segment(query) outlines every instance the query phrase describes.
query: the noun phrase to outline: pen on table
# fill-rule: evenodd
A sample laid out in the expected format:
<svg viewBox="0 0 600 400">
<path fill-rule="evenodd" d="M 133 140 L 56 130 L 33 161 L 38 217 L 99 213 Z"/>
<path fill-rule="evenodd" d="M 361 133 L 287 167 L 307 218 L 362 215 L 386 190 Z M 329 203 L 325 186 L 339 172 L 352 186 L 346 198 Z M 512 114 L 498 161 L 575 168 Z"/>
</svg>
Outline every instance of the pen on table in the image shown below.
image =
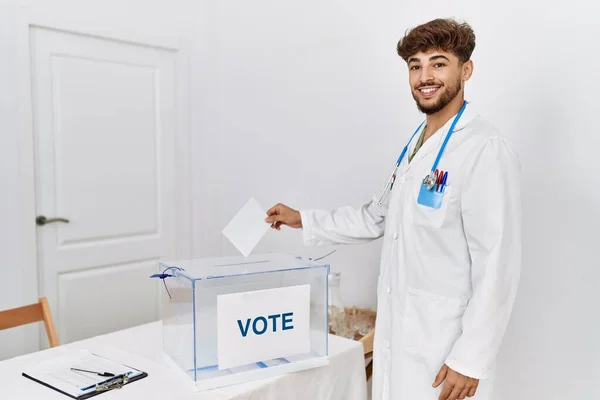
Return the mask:
<svg viewBox="0 0 600 400">
<path fill-rule="evenodd" d="M 75 368 L 71 368 L 72 371 L 77 371 L 90 373 L 95 374 L 100 376 L 109 377 L 115 376 L 115 375 L 109 372 L 98 372 L 86 370 Z"/>
</svg>

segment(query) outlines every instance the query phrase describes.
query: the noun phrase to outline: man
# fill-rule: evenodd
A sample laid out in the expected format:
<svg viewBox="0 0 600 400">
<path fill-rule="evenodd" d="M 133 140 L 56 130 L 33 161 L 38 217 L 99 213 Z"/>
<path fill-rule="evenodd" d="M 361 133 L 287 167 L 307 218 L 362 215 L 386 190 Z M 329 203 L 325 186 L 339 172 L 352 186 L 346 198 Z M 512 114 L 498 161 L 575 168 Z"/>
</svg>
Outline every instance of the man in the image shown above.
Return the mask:
<svg viewBox="0 0 600 400">
<path fill-rule="evenodd" d="M 521 261 L 521 232 L 520 165 L 514 151 L 489 123 L 480 117 L 471 104 L 464 102 L 464 86 L 473 73 L 473 62 L 470 58 L 475 46 L 475 36 L 468 24 L 438 19 L 412 29 L 398 44 L 397 50 L 408 66 L 410 88 L 418 109 L 426 115 L 426 121 L 415 133 L 395 173 L 385 191 L 357 209 L 346 207 L 333 210 L 295 210 L 280 203 L 268 210 L 266 221 L 279 230 L 282 225 L 302 229 L 306 245 L 363 243 L 383 237 L 379 280 L 373 380 L 373 399 L 422 400 L 490 399 L 495 360 L 512 310 L 520 275 Z"/>
</svg>

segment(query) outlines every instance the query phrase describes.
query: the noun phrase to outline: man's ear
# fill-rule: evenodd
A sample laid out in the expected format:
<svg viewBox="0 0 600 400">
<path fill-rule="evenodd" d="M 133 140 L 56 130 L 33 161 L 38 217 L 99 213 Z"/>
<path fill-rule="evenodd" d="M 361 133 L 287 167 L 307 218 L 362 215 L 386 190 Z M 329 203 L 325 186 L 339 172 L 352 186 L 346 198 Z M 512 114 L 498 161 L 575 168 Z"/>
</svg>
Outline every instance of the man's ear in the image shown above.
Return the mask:
<svg viewBox="0 0 600 400">
<path fill-rule="evenodd" d="M 472 60 L 468 60 L 467 62 L 463 63 L 462 68 L 461 74 L 463 82 L 464 81 L 468 81 L 472 75 L 474 66 Z"/>
</svg>

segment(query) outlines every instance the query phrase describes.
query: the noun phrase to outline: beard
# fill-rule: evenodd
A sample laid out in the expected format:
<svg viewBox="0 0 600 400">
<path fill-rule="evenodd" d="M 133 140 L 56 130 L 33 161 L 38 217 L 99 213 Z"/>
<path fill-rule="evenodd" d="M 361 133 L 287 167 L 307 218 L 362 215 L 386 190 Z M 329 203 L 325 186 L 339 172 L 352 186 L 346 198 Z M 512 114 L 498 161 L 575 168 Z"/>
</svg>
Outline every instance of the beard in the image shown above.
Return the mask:
<svg viewBox="0 0 600 400">
<path fill-rule="evenodd" d="M 428 115 L 433 114 L 438 112 L 448 105 L 460 92 L 462 88 L 462 82 L 459 76 L 454 85 L 447 88 L 441 95 L 435 103 L 426 106 L 420 103 L 417 96 L 414 91 L 412 94 L 413 98 L 415 101 L 419 110 L 423 113 Z"/>
</svg>

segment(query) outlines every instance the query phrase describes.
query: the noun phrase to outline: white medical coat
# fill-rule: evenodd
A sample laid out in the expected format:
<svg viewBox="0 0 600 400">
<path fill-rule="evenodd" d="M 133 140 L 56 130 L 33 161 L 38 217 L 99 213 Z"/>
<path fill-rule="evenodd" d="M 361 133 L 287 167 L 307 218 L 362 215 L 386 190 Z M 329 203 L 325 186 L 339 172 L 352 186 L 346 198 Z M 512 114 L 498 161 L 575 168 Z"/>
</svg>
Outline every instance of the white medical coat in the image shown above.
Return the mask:
<svg viewBox="0 0 600 400">
<path fill-rule="evenodd" d="M 382 206 L 378 206 L 379 194 L 359 208 L 343 207 L 333 210 L 301 210 L 304 244 L 311 245 L 362 243 L 383 237 L 383 242 L 377 293 L 377 318 L 374 345 L 373 400 L 437 400 L 443 384 L 436 388 L 431 387 L 436 375 L 444 363 L 461 374 L 481 380 L 474 400 L 489 400 L 491 395 L 495 361 L 512 309 L 520 276 L 521 262 L 521 211 L 520 164 L 517 155 L 492 126 L 478 115 L 470 102 L 458 122 L 437 168 L 448 172 L 447 190 L 440 209 L 429 208 L 416 203 L 423 177 L 429 172 L 454 118 L 430 137 L 422 146 L 409 164 L 408 159 L 417 140 L 417 134 L 400 166 L 393 189 Z"/>
</svg>

